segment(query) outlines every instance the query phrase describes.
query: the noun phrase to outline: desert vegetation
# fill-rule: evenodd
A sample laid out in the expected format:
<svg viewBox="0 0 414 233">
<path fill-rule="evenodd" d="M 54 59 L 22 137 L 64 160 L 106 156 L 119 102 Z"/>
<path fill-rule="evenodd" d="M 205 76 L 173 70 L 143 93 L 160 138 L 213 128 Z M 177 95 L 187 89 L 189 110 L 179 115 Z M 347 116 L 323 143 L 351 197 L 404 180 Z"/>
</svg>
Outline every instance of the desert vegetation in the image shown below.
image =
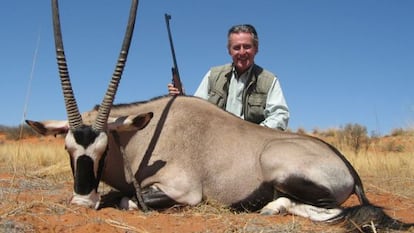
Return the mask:
<svg viewBox="0 0 414 233">
<path fill-rule="evenodd" d="M 146 215 L 110 209 L 98 211 L 82 209 L 67 204 L 71 193 L 72 177 L 67 153 L 64 149 L 64 141 L 63 137 L 39 136 L 27 127 L 12 127 L 0 126 L 0 232 L 89 232 L 93 231 L 108 232 L 164 232 L 167 226 L 179 233 L 184 229 L 192 229 L 187 232 L 337 232 L 338 229 L 326 228 L 295 217 L 275 218 L 260 216 L 256 214 L 235 214 L 211 202 L 195 208 L 180 210 L 170 210 L 164 215 L 157 213 Z M 337 129 L 315 130 L 308 132 L 300 128 L 297 133 L 308 134 L 325 140 L 335 146 L 349 159 L 361 176 L 369 198 L 373 198 L 381 205 L 392 208 L 391 216 L 414 222 L 412 211 L 414 207 L 414 131 L 410 129 L 395 129 L 388 136 L 368 135 L 366 127 L 356 124 L 349 124 Z M 109 188 L 102 184 L 99 188 L 101 192 L 109 192 Z M 65 221 L 73 228 L 66 228 L 61 226 Z M 150 228 L 148 222 L 159 226 Z M 71 222 L 70 217 L 79 219 Z M 350 205 L 355 204 L 355 200 Z"/>
</svg>

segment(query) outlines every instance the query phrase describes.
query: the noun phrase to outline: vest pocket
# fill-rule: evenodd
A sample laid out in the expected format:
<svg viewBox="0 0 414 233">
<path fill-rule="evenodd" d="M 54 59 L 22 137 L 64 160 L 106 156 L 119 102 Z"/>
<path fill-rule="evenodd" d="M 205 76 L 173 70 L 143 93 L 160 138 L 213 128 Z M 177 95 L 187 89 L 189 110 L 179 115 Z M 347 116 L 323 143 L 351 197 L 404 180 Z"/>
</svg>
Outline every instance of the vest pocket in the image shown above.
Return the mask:
<svg viewBox="0 0 414 233">
<path fill-rule="evenodd" d="M 257 108 L 261 108 L 263 111 L 265 107 L 265 101 L 266 95 L 260 94 L 252 94 L 248 99 L 248 104 L 250 107 Z"/>
<path fill-rule="evenodd" d="M 218 93 L 213 91 L 209 93 L 211 94 L 210 95 L 208 99 L 209 102 L 216 105 L 221 108 L 224 109 L 225 105 L 224 101 L 224 97 Z"/>
<path fill-rule="evenodd" d="M 248 97 L 246 113 L 245 119 L 253 122 L 258 123 L 262 122 L 264 119 L 264 111 L 265 107 L 266 95 L 260 94 L 252 94 L 252 95 Z"/>
</svg>

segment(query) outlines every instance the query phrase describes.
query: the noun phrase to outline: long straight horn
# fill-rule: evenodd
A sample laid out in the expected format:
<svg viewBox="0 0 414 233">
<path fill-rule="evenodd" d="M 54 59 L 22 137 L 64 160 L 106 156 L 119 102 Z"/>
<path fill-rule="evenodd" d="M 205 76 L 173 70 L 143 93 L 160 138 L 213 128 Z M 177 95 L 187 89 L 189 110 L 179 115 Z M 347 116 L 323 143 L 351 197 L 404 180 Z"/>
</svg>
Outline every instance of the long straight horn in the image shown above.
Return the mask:
<svg viewBox="0 0 414 233">
<path fill-rule="evenodd" d="M 82 125 L 82 119 L 80 114 L 78 108 L 73 92 L 68 71 L 63 45 L 59 14 L 58 4 L 57 0 L 52 0 L 52 9 L 54 32 L 56 55 L 57 61 L 64 99 L 68 118 L 69 124 L 71 130 L 75 129 Z"/>
<path fill-rule="evenodd" d="M 139 0 L 133 0 L 131 5 L 129 18 L 127 27 L 122 46 L 116 67 L 112 76 L 112 78 L 106 93 L 102 102 L 100 106 L 97 118 L 93 126 L 92 126 L 94 130 L 98 131 L 102 131 L 106 127 L 107 121 L 116 93 L 123 71 L 125 66 L 132 37 L 134 28 L 137 10 Z"/>
</svg>

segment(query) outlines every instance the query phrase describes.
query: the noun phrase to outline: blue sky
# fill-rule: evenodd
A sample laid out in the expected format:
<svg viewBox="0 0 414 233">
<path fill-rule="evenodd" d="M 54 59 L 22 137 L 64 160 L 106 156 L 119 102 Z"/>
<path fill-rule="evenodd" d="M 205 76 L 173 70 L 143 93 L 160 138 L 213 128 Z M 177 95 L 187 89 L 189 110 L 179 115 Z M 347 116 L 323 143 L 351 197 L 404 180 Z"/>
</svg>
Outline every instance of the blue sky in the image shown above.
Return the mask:
<svg viewBox="0 0 414 233">
<path fill-rule="evenodd" d="M 414 1 L 408 0 L 259 0 L 255 1 L 237 0 L 184 1 L 141 0 L 133 39 L 128 60 L 115 102 L 124 103 L 147 99 L 167 93 L 166 85 L 170 82 L 172 61 L 164 18 L 165 13 L 172 14 L 171 27 L 180 74 L 187 93 L 192 94 L 196 89 L 203 76 L 211 66 L 231 62 L 226 49 L 226 34 L 229 27 L 235 24 L 248 23 L 255 25 L 259 35 L 260 45 L 256 63 L 273 72 L 279 77 L 291 114 L 289 126 L 293 131 L 302 128 L 308 131 L 315 129 L 339 128 L 349 123 L 356 123 L 367 127 L 369 133 L 386 134 L 397 128 L 414 128 L 414 13 Z M 52 28 L 50 0 L 3 0 L 0 4 L 0 27 L 1 31 L 0 56 L 1 77 L 0 83 L 1 112 L 0 125 L 17 126 L 25 120 L 66 119 L 56 64 Z M 95 0 L 75 1 L 61 0 L 60 5 L 63 38 L 72 83 L 80 111 L 87 111 L 101 101 L 114 68 L 124 34 L 130 1 L 122 0 Z"/>
</svg>

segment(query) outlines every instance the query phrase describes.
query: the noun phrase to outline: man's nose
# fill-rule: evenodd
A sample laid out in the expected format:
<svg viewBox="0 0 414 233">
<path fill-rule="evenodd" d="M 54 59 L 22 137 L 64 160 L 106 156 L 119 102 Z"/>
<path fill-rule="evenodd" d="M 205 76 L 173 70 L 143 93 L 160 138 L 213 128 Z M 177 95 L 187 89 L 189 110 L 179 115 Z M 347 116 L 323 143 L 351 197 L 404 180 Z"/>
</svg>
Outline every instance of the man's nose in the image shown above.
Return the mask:
<svg viewBox="0 0 414 233">
<path fill-rule="evenodd" d="M 245 54 L 247 50 L 248 49 L 245 49 L 242 45 L 239 51 L 240 53 L 241 54 Z"/>
</svg>

